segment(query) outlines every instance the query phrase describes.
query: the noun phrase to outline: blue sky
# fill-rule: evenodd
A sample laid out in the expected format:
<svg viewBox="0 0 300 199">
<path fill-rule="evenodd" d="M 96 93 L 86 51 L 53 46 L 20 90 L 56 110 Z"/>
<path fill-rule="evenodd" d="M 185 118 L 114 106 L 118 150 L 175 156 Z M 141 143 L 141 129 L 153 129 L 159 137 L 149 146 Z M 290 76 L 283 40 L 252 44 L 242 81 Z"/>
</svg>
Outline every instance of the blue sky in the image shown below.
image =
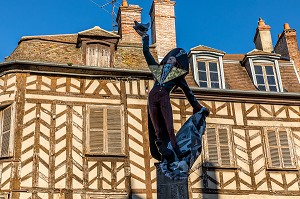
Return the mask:
<svg viewBox="0 0 300 199">
<path fill-rule="evenodd" d="M 204 45 L 224 51 L 230 54 L 241 54 L 246 53 L 254 49 L 253 39 L 257 25 L 258 18 L 261 17 L 265 20 L 266 24 L 270 25 L 274 46 L 276 43 L 278 34 L 282 32 L 284 23 L 289 23 L 291 27 L 298 30 L 298 39 L 300 34 L 300 0 L 235 0 L 231 1 L 215 0 L 208 1 L 194 0 L 177 0 L 175 8 L 176 18 L 177 42 L 178 47 L 184 47 L 187 51 L 191 48 L 200 45 Z M 22 36 L 63 34 L 76 33 L 97 26 L 107 30 L 112 30 L 111 16 L 104 10 L 100 8 L 89 0 L 25 0 L 0 0 L 0 6 L 1 10 L 0 15 L 0 61 L 12 53 Z M 128 4 L 137 4 L 143 8 L 142 17 L 142 22 L 149 22 L 149 10 L 153 0 L 128 0 Z M 92 0 L 99 5 L 104 5 L 110 0 Z M 105 8 L 110 11 L 112 7 L 106 6 Z M 117 0 L 120 4 L 122 0 Z"/>
</svg>

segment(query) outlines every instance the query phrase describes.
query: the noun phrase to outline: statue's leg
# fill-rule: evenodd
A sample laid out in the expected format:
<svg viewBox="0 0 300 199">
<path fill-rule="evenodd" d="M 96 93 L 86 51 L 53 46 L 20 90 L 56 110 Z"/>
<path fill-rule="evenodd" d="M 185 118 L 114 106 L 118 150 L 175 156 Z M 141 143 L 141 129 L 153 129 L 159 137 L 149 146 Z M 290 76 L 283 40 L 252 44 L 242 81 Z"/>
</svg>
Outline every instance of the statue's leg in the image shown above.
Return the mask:
<svg viewBox="0 0 300 199">
<path fill-rule="evenodd" d="M 166 95 L 163 95 L 161 98 L 160 102 L 160 106 L 164 121 L 170 138 L 170 141 L 174 151 L 179 159 L 182 159 L 186 154 L 181 152 L 178 145 L 177 144 L 175 135 L 174 131 L 173 118 L 172 108 L 169 95 L 166 91 Z"/>
<path fill-rule="evenodd" d="M 149 95 L 149 103 L 148 101 L 149 106 L 149 110 L 151 121 L 155 130 L 156 136 L 157 136 L 157 140 L 155 140 L 155 143 L 157 147 L 159 152 L 163 157 L 169 161 L 174 161 L 174 155 L 171 150 L 170 150 L 165 146 L 164 139 L 164 132 L 162 131 L 164 123 L 164 121 L 160 119 L 162 117 L 158 114 L 162 114 L 160 110 L 159 103 L 160 102 L 158 102 L 160 98 L 158 94 L 157 95 L 153 94 L 155 95 Z"/>
</svg>

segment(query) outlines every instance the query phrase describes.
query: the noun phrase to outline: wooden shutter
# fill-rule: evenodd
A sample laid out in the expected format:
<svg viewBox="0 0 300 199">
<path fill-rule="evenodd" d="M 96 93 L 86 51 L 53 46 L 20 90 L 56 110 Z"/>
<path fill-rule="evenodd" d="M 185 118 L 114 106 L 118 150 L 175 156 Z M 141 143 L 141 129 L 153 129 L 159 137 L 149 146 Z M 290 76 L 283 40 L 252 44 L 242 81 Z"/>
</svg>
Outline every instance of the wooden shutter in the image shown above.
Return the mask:
<svg viewBox="0 0 300 199">
<path fill-rule="evenodd" d="M 103 126 L 104 122 L 104 113 L 103 108 L 99 107 L 92 107 L 90 108 L 89 127 L 89 148 L 90 153 L 102 153 L 104 150 L 104 130 Z"/>
<path fill-rule="evenodd" d="M 293 167 L 292 156 L 289 146 L 288 135 L 286 131 L 279 131 L 279 139 L 281 148 L 281 152 L 283 164 L 283 167 L 288 168 L 289 168 Z"/>
<path fill-rule="evenodd" d="M 289 142 L 288 133 L 287 131 L 281 131 L 283 130 L 278 131 L 278 129 L 273 129 L 275 130 L 269 130 L 268 129 L 267 134 L 269 149 L 269 166 L 277 168 L 290 168 L 294 167 L 292 154 L 290 150 L 290 146 Z"/>
<path fill-rule="evenodd" d="M 86 64 L 91 66 L 95 66 L 110 67 L 110 58 L 111 56 L 110 47 L 105 45 L 99 44 L 89 44 L 87 45 L 86 56 Z"/>
<path fill-rule="evenodd" d="M 121 127 L 121 123 L 122 125 L 121 118 L 120 109 L 108 109 L 107 112 L 107 128 L 108 146 L 108 153 L 115 153 L 119 154 L 122 153 L 122 146 Z"/>
<path fill-rule="evenodd" d="M 206 133 L 207 137 L 208 153 L 208 164 L 211 165 L 219 165 L 219 160 L 218 162 L 219 157 L 218 156 L 217 139 L 217 133 L 216 128 L 207 128 Z"/>
<path fill-rule="evenodd" d="M 13 108 L 9 107 L 5 109 L 4 108 L 2 115 L 3 115 L 2 120 L 2 127 L 1 144 L 1 157 L 6 157 L 12 154 L 8 153 L 10 152 L 10 146 L 11 128 L 11 121 L 12 109 Z"/>
<path fill-rule="evenodd" d="M 230 156 L 230 147 L 229 149 L 230 143 L 228 137 L 228 130 L 226 129 L 219 129 L 219 134 L 220 152 L 220 156 L 222 166 L 229 166 L 231 165 Z"/>
<path fill-rule="evenodd" d="M 279 146 L 277 142 L 276 134 L 275 130 L 269 130 L 267 134 L 268 136 L 269 145 L 270 151 L 270 160 L 271 166 L 275 167 L 279 167 L 281 166 L 280 161 L 279 150 Z"/>
</svg>

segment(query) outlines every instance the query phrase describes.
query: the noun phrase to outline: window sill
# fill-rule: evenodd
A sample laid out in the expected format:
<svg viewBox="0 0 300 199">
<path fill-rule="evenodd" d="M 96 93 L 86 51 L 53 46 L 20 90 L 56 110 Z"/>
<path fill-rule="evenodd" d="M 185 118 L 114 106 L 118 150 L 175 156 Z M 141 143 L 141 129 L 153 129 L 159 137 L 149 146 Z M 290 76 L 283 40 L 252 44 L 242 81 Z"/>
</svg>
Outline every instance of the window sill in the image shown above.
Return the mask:
<svg viewBox="0 0 300 199">
<path fill-rule="evenodd" d="M 230 166 L 222 166 L 224 167 L 220 166 L 213 166 L 203 165 L 202 167 L 208 170 L 235 170 L 233 171 L 238 170 L 240 169 L 238 167 Z"/>
<path fill-rule="evenodd" d="M 287 171 L 299 171 L 299 168 L 267 168 L 266 171 L 280 171 L 278 172 Z"/>
<path fill-rule="evenodd" d="M 83 156 L 89 160 L 96 160 L 94 159 L 100 160 L 98 159 L 104 160 L 109 159 L 111 160 L 112 158 L 118 160 L 118 159 L 122 160 L 126 158 L 127 158 L 129 157 L 124 154 L 85 154 L 85 156 Z"/>
</svg>

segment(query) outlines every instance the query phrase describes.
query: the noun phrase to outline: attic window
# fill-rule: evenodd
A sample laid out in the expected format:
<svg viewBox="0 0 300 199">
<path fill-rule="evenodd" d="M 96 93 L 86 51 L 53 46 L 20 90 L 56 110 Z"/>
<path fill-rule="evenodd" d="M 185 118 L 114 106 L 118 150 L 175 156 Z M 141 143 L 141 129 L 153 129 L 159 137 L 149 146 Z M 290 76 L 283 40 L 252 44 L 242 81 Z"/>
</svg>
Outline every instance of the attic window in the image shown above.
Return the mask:
<svg viewBox="0 0 300 199">
<path fill-rule="evenodd" d="M 258 63 L 254 63 L 254 69 L 255 77 L 258 89 L 262 91 L 272 91 L 276 92 L 279 90 L 278 86 L 278 82 L 276 76 L 275 69 L 274 71 L 274 66 L 268 63 L 269 64 Z"/>
<path fill-rule="evenodd" d="M 107 45 L 99 43 L 88 43 L 86 47 L 86 65 L 91 66 L 112 67 L 111 66 L 111 49 L 109 45 Z"/>
<path fill-rule="evenodd" d="M 221 82 L 220 83 L 221 78 L 220 77 L 220 73 L 218 64 L 217 60 L 206 60 L 202 59 L 197 61 L 198 66 L 199 82 L 199 86 L 201 87 L 216 88 L 220 88 Z"/>
</svg>

